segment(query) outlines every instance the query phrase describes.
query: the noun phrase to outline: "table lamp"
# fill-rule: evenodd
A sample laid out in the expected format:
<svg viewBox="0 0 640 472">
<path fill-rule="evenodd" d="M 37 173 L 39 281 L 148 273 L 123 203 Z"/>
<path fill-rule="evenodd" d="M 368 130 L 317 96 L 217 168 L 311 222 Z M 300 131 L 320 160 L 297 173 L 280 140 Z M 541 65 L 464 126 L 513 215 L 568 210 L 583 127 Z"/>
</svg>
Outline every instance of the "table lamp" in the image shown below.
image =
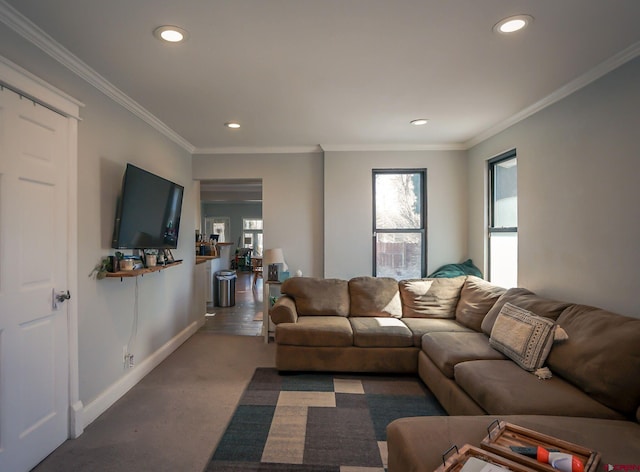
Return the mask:
<svg viewBox="0 0 640 472">
<path fill-rule="evenodd" d="M 268 280 L 279 280 L 278 273 L 279 271 L 285 272 L 288 270 L 288 266 L 285 261 L 282 248 L 273 248 L 271 249 L 265 249 L 263 257 L 264 265 L 268 266 L 269 274 Z M 275 273 L 272 273 L 271 265 L 274 265 L 278 268 Z"/>
</svg>

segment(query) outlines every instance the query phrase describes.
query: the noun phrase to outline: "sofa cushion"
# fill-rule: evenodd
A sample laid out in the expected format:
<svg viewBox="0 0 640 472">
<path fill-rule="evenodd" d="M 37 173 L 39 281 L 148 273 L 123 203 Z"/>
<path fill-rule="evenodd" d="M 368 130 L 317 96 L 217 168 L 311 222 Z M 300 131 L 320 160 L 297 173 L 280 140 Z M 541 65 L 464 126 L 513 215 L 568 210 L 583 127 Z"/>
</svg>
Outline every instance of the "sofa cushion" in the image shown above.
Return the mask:
<svg viewBox="0 0 640 472">
<path fill-rule="evenodd" d="M 599 401 L 633 418 L 640 404 L 640 319 L 627 317 L 596 308 L 583 305 L 573 305 L 564 311 L 558 319 L 558 324 L 564 328 L 569 337 L 566 341 L 553 347 L 548 359 L 548 365 L 551 370 L 574 384 Z"/>
<path fill-rule="evenodd" d="M 347 280 L 304 277 L 293 277 L 284 281 L 281 286 L 281 293 L 291 296 L 295 301 L 297 311 L 299 315 L 308 316 L 320 315 L 321 316 L 331 315 L 348 317 L 350 302 L 348 284 Z"/>
<path fill-rule="evenodd" d="M 478 277 L 468 276 L 460 292 L 460 298 L 456 307 L 455 318 L 461 324 L 480 333 L 483 319 L 499 298 L 505 293 L 506 289 L 492 284 Z"/>
<path fill-rule="evenodd" d="M 454 333 L 448 332 L 443 332 L 426 334 L 422 338 L 422 350 L 447 378 L 454 378 L 454 368 L 456 364 L 471 360 L 505 360 L 506 356 L 490 346 L 487 336 L 481 333 L 471 331 Z"/>
<path fill-rule="evenodd" d="M 456 306 L 460 296 L 460 292 L 466 278 L 465 276 L 451 278 L 417 279 L 402 280 L 398 284 L 402 302 L 402 314 L 403 318 L 409 317 L 454 318 Z"/>
<path fill-rule="evenodd" d="M 525 370 L 532 371 L 539 369 L 543 366 L 551 349 L 554 339 L 555 326 L 553 321 L 548 318 L 541 317 L 521 308 L 515 306 L 507 302 L 502 308 L 494 324 L 489 341 L 490 345 L 507 356 Z"/>
<path fill-rule="evenodd" d="M 276 326 L 275 337 L 277 344 L 305 346 L 344 347 L 353 345 L 353 332 L 348 319 L 343 317 L 335 316 L 316 316 L 299 316 L 297 323 L 283 323 Z"/>
<path fill-rule="evenodd" d="M 531 373 L 522 369 L 510 360 L 476 360 L 456 364 L 454 368 L 454 378 L 458 385 L 489 414 L 532 414 L 619 419 L 624 418 L 621 414 L 598 402 L 570 383 L 557 376 L 547 380 L 541 380 Z"/>
<path fill-rule="evenodd" d="M 402 308 L 398 286 L 398 282 L 394 278 L 380 277 L 372 277 L 365 276 L 361 277 L 352 278 L 348 283 L 350 299 L 350 316 L 394 317 L 399 318 L 402 316 Z"/>
<path fill-rule="evenodd" d="M 413 338 L 412 333 L 406 325 L 401 320 L 391 317 L 350 317 L 349 320 L 351 324 L 353 332 L 353 345 L 360 347 L 413 347 Z"/>
<path fill-rule="evenodd" d="M 498 299 L 482 321 L 481 328 L 484 333 L 490 336 L 494 324 L 497 317 L 505 303 L 510 303 L 516 306 L 532 312 L 537 315 L 555 320 L 559 317 L 563 310 L 568 307 L 571 303 L 552 300 L 541 297 L 526 289 L 522 288 L 513 288 L 508 290 Z"/>
<path fill-rule="evenodd" d="M 473 331 L 452 319 L 428 318 L 402 318 L 402 320 L 413 333 L 414 342 L 414 346 L 419 347 L 421 346 L 422 335 L 433 332 L 473 332 Z"/>
</svg>

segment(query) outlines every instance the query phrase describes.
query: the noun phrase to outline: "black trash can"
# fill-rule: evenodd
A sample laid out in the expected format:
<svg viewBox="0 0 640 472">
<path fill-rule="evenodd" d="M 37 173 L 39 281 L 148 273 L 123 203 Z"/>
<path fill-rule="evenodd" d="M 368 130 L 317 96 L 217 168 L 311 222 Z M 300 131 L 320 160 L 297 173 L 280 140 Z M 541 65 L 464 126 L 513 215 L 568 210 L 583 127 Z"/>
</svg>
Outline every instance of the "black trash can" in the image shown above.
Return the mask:
<svg viewBox="0 0 640 472">
<path fill-rule="evenodd" d="M 234 270 L 223 270 L 216 273 L 215 281 L 216 285 L 214 288 L 215 298 L 215 306 L 228 307 L 235 305 L 235 285 L 237 276 Z"/>
</svg>

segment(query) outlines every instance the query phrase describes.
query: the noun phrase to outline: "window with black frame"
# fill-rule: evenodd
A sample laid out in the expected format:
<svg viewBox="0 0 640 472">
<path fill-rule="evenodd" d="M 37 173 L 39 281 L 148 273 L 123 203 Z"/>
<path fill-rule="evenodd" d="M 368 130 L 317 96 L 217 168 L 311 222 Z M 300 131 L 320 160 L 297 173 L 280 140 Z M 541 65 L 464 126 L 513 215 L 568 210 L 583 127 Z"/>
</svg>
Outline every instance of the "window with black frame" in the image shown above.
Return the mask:
<svg viewBox="0 0 640 472">
<path fill-rule="evenodd" d="M 490 190 L 489 201 L 489 226 L 488 230 L 489 274 L 489 280 L 496 285 L 508 288 L 517 286 L 518 262 L 518 211 L 517 188 L 517 162 L 516 151 L 512 150 L 490 160 L 488 164 Z"/>
<path fill-rule="evenodd" d="M 390 277 L 398 279 L 420 278 L 426 275 L 426 169 L 373 169 L 373 276 Z"/>
</svg>

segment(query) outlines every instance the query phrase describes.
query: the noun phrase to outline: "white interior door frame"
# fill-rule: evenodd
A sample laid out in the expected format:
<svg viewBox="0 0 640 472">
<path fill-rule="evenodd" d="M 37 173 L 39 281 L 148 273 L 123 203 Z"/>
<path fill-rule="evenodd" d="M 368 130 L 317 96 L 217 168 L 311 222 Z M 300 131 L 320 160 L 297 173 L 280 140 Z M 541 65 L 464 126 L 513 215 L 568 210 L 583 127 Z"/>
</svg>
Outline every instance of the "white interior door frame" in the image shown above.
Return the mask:
<svg viewBox="0 0 640 472">
<path fill-rule="evenodd" d="M 0 82 L 6 87 L 66 117 L 69 121 L 69 130 L 67 138 L 69 146 L 68 167 L 68 233 L 67 248 L 68 286 L 72 297 L 67 306 L 68 313 L 69 371 L 69 393 L 68 410 L 69 438 L 75 438 L 82 434 L 84 427 L 84 422 L 82 416 L 83 407 L 79 393 L 78 340 L 78 268 L 77 237 L 78 231 L 77 210 L 78 206 L 77 187 L 77 178 L 78 156 L 77 150 L 79 111 L 83 104 L 24 69 L 0 55 Z"/>
</svg>

